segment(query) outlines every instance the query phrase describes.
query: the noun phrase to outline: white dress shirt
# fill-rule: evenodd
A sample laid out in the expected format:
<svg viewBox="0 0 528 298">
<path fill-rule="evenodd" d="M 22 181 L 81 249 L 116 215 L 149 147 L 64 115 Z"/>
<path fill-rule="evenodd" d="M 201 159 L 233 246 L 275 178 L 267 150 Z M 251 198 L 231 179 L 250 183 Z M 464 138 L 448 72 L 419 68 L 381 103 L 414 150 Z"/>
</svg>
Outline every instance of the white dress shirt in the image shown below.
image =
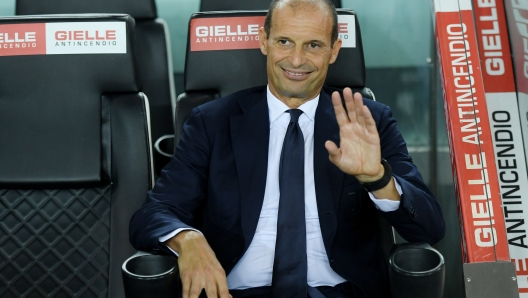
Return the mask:
<svg viewBox="0 0 528 298">
<path fill-rule="evenodd" d="M 268 86 L 267 93 L 267 99 L 269 112 L 270 130 L 267 177 L 263 203 L 255 234 L 250 245 L 245 253 L 226 278 L 229 289 L 243 289 L 271 285 L 275 248 L 278 210 L 280 197 L 279 184 L 279 165 L 283 142 L 290 119 L 290 114 L 284 112 L 290 109 L 272 94 Z M 303 133 L 305 144 L 305 211 L 306 223 L 308 272 L 307 277 L 308 285 L 313 287 L 322 286 L 332 286 L 347 281 L 331 269 L 323 241 L 319 222 L 315 190 L 313 165 L 314 125 L 315 114 L 319 100 L 319 96 L 298 107 L 304 112 L 299 118 L 299 125 Z M 369 193 L 371 199 L 381 211 L 393 211 L 399 207 L 399 202 L 383 199 L 378 199 Z M 159 238 L 160 243 L 166 241 L 185 229 L 179 229 L 169 234 Z M 401 187 L 395 180 L 398 191 L 401 195 Z"/>
</svg>

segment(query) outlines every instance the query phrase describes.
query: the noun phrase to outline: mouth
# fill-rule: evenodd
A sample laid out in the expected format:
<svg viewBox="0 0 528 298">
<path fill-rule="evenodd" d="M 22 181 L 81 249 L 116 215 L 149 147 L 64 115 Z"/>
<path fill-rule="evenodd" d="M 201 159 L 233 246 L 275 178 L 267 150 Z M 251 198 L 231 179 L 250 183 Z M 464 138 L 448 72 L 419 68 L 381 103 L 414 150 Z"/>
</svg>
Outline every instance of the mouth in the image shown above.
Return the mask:
<svg viewBox="0 0 528 298">
<path fill-rule="evenodd" d="M 292 80 L 303 80 L 309 76 L 312 72 L 310 70 L 309 72 L 305 71 L 293 71 L 282 68 L 281 68 L 286 77 Z"/>
</svg>

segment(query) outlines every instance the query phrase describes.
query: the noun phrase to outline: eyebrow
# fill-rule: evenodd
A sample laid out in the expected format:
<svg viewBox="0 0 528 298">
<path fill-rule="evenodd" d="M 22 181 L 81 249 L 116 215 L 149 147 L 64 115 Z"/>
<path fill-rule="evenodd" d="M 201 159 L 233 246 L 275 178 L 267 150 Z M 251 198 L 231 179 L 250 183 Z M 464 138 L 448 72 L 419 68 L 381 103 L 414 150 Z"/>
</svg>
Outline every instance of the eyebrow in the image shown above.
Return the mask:
<svg viewBox="0 0 528 298">
<path fill-rule="evenodd" d="M 291 38 L 284 36 L 277 36 L 272 39 L 277 40 L 286 39 L 291 40 Z"/>
<path fill-rule="evenodd" d="M 325 41 L 316 39 L 313 39 L 306 42 L 307 43 L 317 43 L 323 45 L 327 45 L 327 43 Z M 292 41 L 291 40 L 293 39 L 286 36 L 277 36 L 272 40 L 280 40 L 284 39 Z"/>
</svg>

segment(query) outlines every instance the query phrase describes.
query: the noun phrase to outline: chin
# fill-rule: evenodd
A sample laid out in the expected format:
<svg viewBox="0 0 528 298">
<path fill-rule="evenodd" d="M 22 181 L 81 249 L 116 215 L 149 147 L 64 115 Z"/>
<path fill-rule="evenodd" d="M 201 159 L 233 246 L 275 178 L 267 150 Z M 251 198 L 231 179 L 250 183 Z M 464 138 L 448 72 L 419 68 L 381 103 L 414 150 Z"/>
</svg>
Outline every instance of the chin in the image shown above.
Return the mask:
<svg viewBox="0 0 528 298">
<path fill-rule="evenodd" d="M 306 98 L 307 96 L 307 94 L 306 93 L 302 91 L 292 90 L 286 90 L 282 93 L 285 94 L 287 97 L 292 98 Z"/>
<path fill-rule="evenodd" d="M 287 87 L 283 89 L 283 93 L 286 94 L 291 97 L 297 97 L 302 96 L 307 94 L 307 92 L 306 92 L 309 88 L 309 86 L 302 84 L 304 85 L 298 84 L 290 84 L 290 86 L 285 86 Z"/>
</svg>

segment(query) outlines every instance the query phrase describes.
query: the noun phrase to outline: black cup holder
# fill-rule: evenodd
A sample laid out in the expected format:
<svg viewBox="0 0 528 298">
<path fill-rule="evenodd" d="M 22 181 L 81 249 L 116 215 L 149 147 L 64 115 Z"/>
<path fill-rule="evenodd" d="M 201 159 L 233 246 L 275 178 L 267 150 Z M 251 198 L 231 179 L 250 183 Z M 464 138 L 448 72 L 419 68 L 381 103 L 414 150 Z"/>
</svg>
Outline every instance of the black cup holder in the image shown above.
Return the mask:
<svg viewBox="0 0 528 298">
<path fill-rule="evenodd" d="M 394 298 L 405 298 L 409 297 L 416 298 L 424 297 L 431 298 L 441 298 L 443 295 L 443 291 L 445 276 L 445 265 L 443 256 L 436 250 L 427 244 L 409 244 L 402 245 L 394 251 L 389 260 L 390 270 L 391 293 Z"/>
<path fill-rule="evenodd" d="M 163 298 L 171 298 L 178 297 L 179 289 L 178 272 L 177 261 L 172 257 L 163 255 L 141 254 L 136 254 L 125 261 L 122 266 L 122 272 L 125 294 L 126 298 L 146 298 L 150 297 Z"/>
</svg>

